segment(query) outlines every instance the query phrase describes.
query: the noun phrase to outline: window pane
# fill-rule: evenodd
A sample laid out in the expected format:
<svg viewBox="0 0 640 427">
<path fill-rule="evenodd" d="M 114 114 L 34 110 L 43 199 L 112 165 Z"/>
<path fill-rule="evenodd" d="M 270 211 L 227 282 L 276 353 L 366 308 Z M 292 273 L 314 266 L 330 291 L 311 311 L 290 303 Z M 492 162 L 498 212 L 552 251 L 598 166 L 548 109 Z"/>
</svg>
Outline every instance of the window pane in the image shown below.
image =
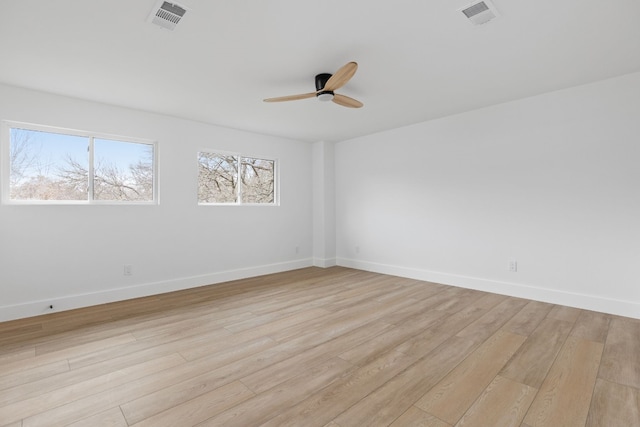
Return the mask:
<svg viewBox="0 0 640 427">
<path fill-rule="evenodd" d="M 153 201 L 153 145 L 149 144 L 100 139 L 96 138 L 94 142 L 94 200 L 121 201 Z"/>
<path fill-rule="evenodd" d="M 242 203 L 274 203 L 274 161 L 270 160 L 243 157 L 241 173 L 242 185 L 241 191 L 242 199 Z"/>
<path fill-rule="evenodd" d="M 10 199 L 15 200 L 87 200 L 88 176 L 88 138 L 84 137 L 13 128 L 10 131 Z"/>
<path fill-rule="evenodd" d="M 199 170 L 198 177 L 198 203 L 236 203 L 238 199 L 237 176 L 238 178 L 238 157 L 231 155 L 224 155 L 212 153 L 200 152 L 198 155 Z"/>
</svg>

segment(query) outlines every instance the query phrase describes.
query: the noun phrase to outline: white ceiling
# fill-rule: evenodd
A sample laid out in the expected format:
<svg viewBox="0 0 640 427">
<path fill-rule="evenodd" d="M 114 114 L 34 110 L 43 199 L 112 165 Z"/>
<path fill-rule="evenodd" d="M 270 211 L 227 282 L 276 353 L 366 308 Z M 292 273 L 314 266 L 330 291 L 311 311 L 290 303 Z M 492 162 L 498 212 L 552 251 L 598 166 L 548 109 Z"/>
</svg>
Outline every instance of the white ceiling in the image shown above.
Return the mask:
<svg viewBox="0 0 640 427">
<path fill-rule="evenodd" d="M 307 141 L 338 141 L 528 96 L 599 80 L 640 70 L 640 0 L 493 0 L 501 16 L 482 26 L 472 26 L 458 9 L 471 3 L 465 0 L 329 0 L 313 2 L 301 0 L 176 0 L 190 10 L 173 33 L 146 22 L 156 0 L 4 0 L 0 2 L 0 82 L 256 132 Z M 358 110 L 310 99 L 281 103 L 264 103 L 261 99 L 314 91 L 314 74 L 332 72 L 353 59 L 360 67 L 350 82 L 337 92 L 356 98 L 366 105 Z"/>
</svg>

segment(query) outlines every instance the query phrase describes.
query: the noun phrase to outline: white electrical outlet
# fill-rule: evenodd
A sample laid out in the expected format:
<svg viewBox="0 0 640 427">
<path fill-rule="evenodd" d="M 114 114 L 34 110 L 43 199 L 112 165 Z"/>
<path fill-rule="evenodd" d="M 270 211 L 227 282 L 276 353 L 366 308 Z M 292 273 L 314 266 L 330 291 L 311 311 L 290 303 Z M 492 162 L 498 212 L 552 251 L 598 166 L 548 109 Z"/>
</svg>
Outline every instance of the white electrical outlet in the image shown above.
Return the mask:
<svg viewBox="0 0 640 427">
<path fill-rule="evenodd" d="M 132 271 L 132 265 L 128 264 L 125 264 L 123 268 L 123 272 L 124 276 L 132 276 L 133 272 Z"/>
<path fill-rule="evenodd" d="M 360 253 L 360 248 L 359 246 L 355 246 L 355 253 L 358 254 Z"/>
<path fill-rule="evenodd" d="M 296 246 L 295 249 L 295 253 L 298 254 L 299 254 L 300 249 L 299 246 Z"/>
<path fill-rule="evenodd" d="M 511 272 L 517 272 L 517 261 L 514 259 L 510 259 L 508 262 L 508 270 Z"/>
</svg>

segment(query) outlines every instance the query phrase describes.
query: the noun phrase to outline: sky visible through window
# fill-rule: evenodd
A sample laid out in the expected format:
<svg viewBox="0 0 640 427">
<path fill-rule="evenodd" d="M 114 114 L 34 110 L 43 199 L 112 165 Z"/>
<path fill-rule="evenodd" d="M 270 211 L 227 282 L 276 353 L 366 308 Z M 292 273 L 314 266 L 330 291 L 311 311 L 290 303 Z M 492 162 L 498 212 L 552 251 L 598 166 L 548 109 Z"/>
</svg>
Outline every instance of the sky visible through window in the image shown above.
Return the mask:
<svg viewBox="0 0 640 427">
<path fill-rule="evenodd" d="M 22 200 L 86 200 L 89 182 L 88 176 L 90 161 L 89 148 L 92 138 L 88 136 L 82 136 L 20 128 L 10 128 L 10 174 L 11 198 Z M 122 141 L 93 137 L 94 200 L 125 200 L 130 201 L 153 200 L 153 144 Z"/>
<path fill-rule="evenodd" d="M 69 157 L 80 164 L 88 165 L 88 137 L 12 128 L 11 133 L 11 141 L 15 142 L 21 138 L 27 141 L 28 150 L 41 161 L 30 162 L 31 173 L 27 175 L 32 176 L 51 166 L 64 164 Z M 98 161 L 102 159 L 111 162 L 121 169 L 126 170 L 129 166 L 145 156 L 149 150 L 149 145 L 102 139 L 95 138 L 94 143 L 95 156 Z"/>
</svg>

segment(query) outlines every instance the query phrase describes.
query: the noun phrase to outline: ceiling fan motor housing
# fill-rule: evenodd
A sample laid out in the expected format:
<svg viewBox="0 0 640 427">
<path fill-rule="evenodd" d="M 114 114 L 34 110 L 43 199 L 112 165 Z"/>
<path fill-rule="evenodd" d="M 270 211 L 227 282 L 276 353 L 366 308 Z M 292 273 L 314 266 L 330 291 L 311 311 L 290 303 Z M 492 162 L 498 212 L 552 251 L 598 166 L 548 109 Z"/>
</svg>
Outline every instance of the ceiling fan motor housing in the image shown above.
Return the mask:
<svg viewBox="0 0 640 427">
<path fill-rule="evenodd" d="M 329 101 L 333 99 L 334 93 L 333 91 L 324 91 L 323 89 L 328 81 L 332 74 L 326 73 L 322 73 L 315 76 L 315 84 L 317 92 L 316 95 L 319 100 L 324 101 Z"/>
</svg>

